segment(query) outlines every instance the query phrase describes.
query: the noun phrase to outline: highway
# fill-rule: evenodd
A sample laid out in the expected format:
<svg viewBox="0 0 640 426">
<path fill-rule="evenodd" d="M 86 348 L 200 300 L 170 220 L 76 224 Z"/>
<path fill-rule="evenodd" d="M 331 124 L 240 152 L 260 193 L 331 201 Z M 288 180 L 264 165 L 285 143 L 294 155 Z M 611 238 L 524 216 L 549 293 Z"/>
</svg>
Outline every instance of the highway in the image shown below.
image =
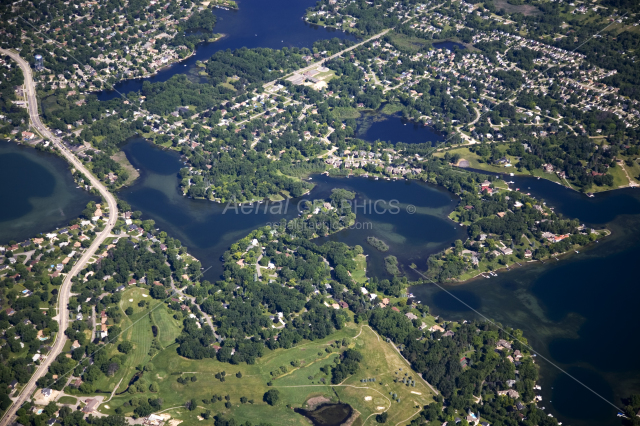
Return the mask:
<svg viewBox="0 0 640 426">
<path fill-rule="evenodd" d="M 29 381 L 14 401 L 13 405 L 6 411 L 0 422 L 0 426 L 5 426 L 12 423 L 16 412 L 31 396 L 36 389 L 36 383 L 39 378 L 46 374 L 50 365 L 62 351 L 67 339 L 64 333 L 69 323 L 68 303 L 71 289 L 71 281 L 85 266 L 111 232 L 116 222 L 118 214 L 116 199 L 108 190 L 81 162 L 72 152 L 67 149 L 59 138 L 55 137 L 51 131 L 43 124 L 39 116 L 35 86 L 33 79 L 30 65 L 16 53 L 10 50 L 0 49 L 0 53 L 7 55 L 17 62 L 24 74 L 25 95 L 28 102 L 28 110 L 32 126 L 41 136 L 50 141 L 73 167 L 85 175 L 89 180 L 92 186 L 98 190 L 107 203 L 109 211 L 108 219 L 104 230 L 98 234 L 90 246 L 72 268 L 63 281 L 59 294 L 58 318 L 59 330 L 52 348 L 47 358 L 43 360 Z"/>
</svg>

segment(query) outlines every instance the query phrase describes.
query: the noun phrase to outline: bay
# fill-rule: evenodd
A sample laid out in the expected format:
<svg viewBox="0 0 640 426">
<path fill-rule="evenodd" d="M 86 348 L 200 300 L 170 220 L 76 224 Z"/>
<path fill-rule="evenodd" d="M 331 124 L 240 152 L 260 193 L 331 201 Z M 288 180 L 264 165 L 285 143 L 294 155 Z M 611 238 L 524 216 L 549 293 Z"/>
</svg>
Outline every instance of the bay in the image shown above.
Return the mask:
<svg viewBox="0 0 640 426">
<path fill-rule="evenodd" d="M 148 78 L 125 80 L 115 84 L 115 90 L 97 92 L 99 100 L 110 100 L 122 94 L 140 90 L 144 81 L 155 82 L 163 82 L 178 74 L 191 74 L 197 70 L 196 62 L 209 59 L 215 52 L 228 49 L 233 50 L 241 48 L 256 48 L 260 47 L 278 49 L 285 47 L 310 48 L 316 40 L 335 38 L 356 40 L 355 36 L 330 28 L 326 28 L 306 23 L 303 19 L 306 9 L 315 5 L 316 0 L 300 0 L 296 1 L 282 0 L 263 1 L 259 0 L 243 0 L 239 3 L 239 10 L 231 10 L 213 9 L 218 19 L 213 32 L 223 34 L 223 38 L 215 42 L 204 42 L 197 45 L 195 54 L 185 60 L 164 68 L 154 75 Z"/>
</svg>

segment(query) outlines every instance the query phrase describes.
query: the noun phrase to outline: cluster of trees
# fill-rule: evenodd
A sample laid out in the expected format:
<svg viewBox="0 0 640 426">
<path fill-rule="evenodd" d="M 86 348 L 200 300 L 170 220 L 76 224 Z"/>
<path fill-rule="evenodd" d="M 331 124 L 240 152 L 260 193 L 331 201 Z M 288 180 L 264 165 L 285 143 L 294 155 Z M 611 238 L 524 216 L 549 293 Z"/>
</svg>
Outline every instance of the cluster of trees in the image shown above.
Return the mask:
<svg viewBox="0 0 640 426">
<path fill-rule="evenodd" d="M 341 383 L 350 376 L 356 373 L 359 369 L 359 365 L 363 358 L 363 355 L 358 351 L 354 349 L 346 349 L 340 357 L 340 362 L 330 369 L 332 375 L 331 380 L 332 384 L 339 384 Z"/>
<path fill-rule="evenodd" d="M 216 17 L 213 13 L 211 9 L 204 9 L 195 12 L 187 19 L 183 25 L 185 30 L 203 30 L 212 31 L 216 23 Z"/>
<path fill-rule="evenodd" d="M 9 135 L 13 129 L 22 125 L 28 125 L 28 114 L 27 110 L 14 104 L 13 101 L 17 100 L 16 95 L 15 88 L 23 85 L 24 81 L 24 77 L 20 68 L 16 66 L 11 68 L 3 64 L 0 68 L 4 76 L 0 84 L 0 114 L 4 116 L 0 121 L 0 134 L 5 135 Z M 2 58 L 7 64 L 13 61 L 7 56 Z"/>
<path fill-rule="evenodd" d="M 436 387 L 441 394 L 436 402 L 424 407 L 419 418 L 411 423 L 416 425 L 426 421 L 451 421 L 458 413 L 470 410 L 481 414 L 483 418 L 493 424 L 516 425 L 520 419 L 514 410 L 505 408 L 513 406 L 516 401 L 510 398 L 496 396 L 499 390 L 515 389 L 519 394 L 519 400 L 525 403 L 531 402 L 535 396 L 533 388 L 538 377 L 537 370 L 530 357 L 526 356 L 519 361 L 513 362 L 507 358 L 510 352 L 517 350 L 526 355 L 527 347 L 521 331 L 508 329 L 489 322 L 472 322 L 455 326 L 451 323 L 442 324 L 446 330 L 454 332 L 453 336 L 443 337 L 439 330 L 424 336 L 417 326 L 418 320 L 410 321 L 401 313 L 388 309 L 374 309 L 369 316 L 369 323 L 376 331 L 402 349 L 403 356 L 410 361 L 413 369 L 421 374 L 425 380 Z M 533 405 L 527 405 L 525 411 L 541 424 L 549 425 L 558 423 L 544 420 L 547 415 Z M 501 339 L 512 341 L 511 350 L 505 349 L 496 353 L 496 343 Z M 471 351 L 465 359 L 466 367 L 461 364 L 460 354 Z M 483 406 L 470 402 L 482 395 Z M 448 403 L 443 411 L 443 396 Z M 506 382 L 510 380 L 515 381 L 512 388 Z"/>
<path fill-rule="evenodd" d="M 251 49 L 245 47 L 232 51 L 217 51 L 207 62 L 206 70 L 212 84 L 226 83 L 228 77 L 238 78 L 233 84 L 239 90 L 247 89 L 248 85 L 275 80 L 296 69 L 303 67 L 307 64 L 302 58 L 301 49 L 284 47 L 278 50 L 265 48 Z"/>
</svg>

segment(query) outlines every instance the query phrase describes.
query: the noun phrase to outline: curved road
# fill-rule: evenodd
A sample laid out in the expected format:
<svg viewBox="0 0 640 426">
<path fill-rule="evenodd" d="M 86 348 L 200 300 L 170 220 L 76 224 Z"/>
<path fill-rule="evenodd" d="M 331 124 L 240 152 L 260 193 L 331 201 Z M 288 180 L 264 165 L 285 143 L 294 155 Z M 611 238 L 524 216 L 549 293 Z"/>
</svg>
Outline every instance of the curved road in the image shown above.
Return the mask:
<svg viewBox="0 0 640 426">
<path fill-rule="evenodd" d="M 116 222 L 118 213 L 116 199 L 108 190 L 78 159 L 74 154 L 65 147 L 60 139 L 54 136 L 50 130 L 42 123 L 39 116 L 35 86 L 29 64 L 16 53 L 10 50 L 0 49 L 0 53 L 9 56 L 18 63 L 24 74 L 25 95 L 28 102 L 28 110 L 33 128 L 45 138 L 50 140 L 53 144 L 71 165 L 86 176 L 93 187 L 97 188 L 101 195 L 106 200 L 109 210 L 109 217 L 104 230 L 97 235 L 94 241 L 72 268 L 66 276 L 60 289 L 58 314 L 59 330 L 52 348 L 47 358 L 43 361 L 19 395 L 0 421 L 0 426 L 6 426 L 12 422 L 16 412 L 31 396 L 36 389 L 36 381 L 41 377 L 46 374 L 50 365 L 62 351 L 67 339 L 64 333 L 68 326 L 69 320 L 68 304 L 71 287 L 71 279 L 81 271 L 103 242 L 110 234 Z"/>
</svg>

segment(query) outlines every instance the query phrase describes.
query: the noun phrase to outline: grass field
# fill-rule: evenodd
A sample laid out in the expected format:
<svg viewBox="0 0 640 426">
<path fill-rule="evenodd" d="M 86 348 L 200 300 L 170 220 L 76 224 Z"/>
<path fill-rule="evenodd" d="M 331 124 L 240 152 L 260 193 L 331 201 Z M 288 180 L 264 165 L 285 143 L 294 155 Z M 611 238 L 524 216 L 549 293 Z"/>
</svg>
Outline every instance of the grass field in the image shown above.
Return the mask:
<svg viewBox="0 0 640 426">
<path fill-rule="evenodd" d="M 177 356 L 175 343 L 162 351 L 151 361 L 154 370 L 142 376 L 146 383 L 156 382 L 160 391 L 156 394 L 148 392 L 134 396 L 146 398 L 159 396 L 164 400 L 163 409 L 186 426 L 199 424 L 198 415 L 209 409 L 213 415 L 220 414 L 240 422 L 250 421 L 255 424 L 268 419 L 273 423 L 276 418 L 278 425 L 308 425 L 307 419 L 294 412 L 291 408 L 302 407 L 310 397 L 322 395 L 334 401 L 340 400 L 353 406 L 361 414 L 355 424 L 376 424 L 373 415 L 389 409 L 389 424 L 395 424 L 415 415 L 422 406 L 432 401 L 433 394 L 426 384 L 413 373 L 406 362 L 394 348 L 367 326 L 351 324 L 324 340 L 304 343 L 293 348 L 269 351 L 253 365 L 232 365 L 211 359 L 201 360 L 191 360 Z M 331 375 L 325 367 L 334 365 L 334 359 L 339 356 L 338 350 L 331 344 L 344 339 L 364 355 L 359 372 L 338 385 L 330 385 Z M 272 407 L 262 401 L 263 394 L 271 388 L 279 389 L 281 395 L 280 402 Z M 109 409 L 100 408 L 102 412 L 109 414 L 133 397 L 129 394 L 115 397 L 109 403 Z M 417 382 L 414 388 L 393 381 L 397 377 L 404 377 L 405 372 Z M 225 407 L 225 399 L 211 403 L 211 398 L 215 394 L 222 396 L 229 395 L 230 408 Z M 184 403 L 192 398 L 197 401 L 198 409 L 191 411 L 184 408 Z M 176 381 L 180 376 L 188 378 L 195 376 L 198 381 L 181 384 Z M 215 378 L 216 373 L 226 371 L 224 383 Z M 393 402 L 389 392 L 398 394 L 401 402 Z M 132 413 L 132 407 L 123 407 L 125 415 Z M 364 383 L 360 380 L 374 377 L 377 381 Z M 239 400 L 245 396 L 248 401 L 244 404 Z M 242 373 L 240 379 L 236 375 L 237 371 Z M 271 380 L 272 386 L 266 386 Z"/>
</svg>

